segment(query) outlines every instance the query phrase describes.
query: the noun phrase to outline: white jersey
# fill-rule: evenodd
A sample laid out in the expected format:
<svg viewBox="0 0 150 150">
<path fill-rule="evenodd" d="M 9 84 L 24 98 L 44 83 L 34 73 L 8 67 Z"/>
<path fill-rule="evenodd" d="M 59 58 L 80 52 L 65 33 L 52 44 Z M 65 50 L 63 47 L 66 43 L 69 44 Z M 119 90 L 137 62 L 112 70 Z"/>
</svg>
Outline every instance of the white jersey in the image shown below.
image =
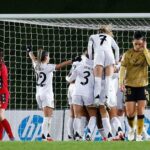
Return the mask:
<svg viewBox="0 0 150 150">
<path fill-rule="evenodd" d="M 78 61 L 74 62 L 73 62 L 72 66 L 68 75 L 69 77 L 75 69 L 82 63 Z"/>
<path fill-rule="evenodd" d="M 75 86 L 74 82 L 74 80 L 72 84 L 71 82 L 68 88 L 68 92 L 67 94 L 69 105 L 73 104 L 72 103 L 72 101 L 73 91 Z M 73 63 L 68 76 L 71 76 L 72 73 L 81 63 L 77 61 Z"/>
<path fill-rule="evenodd" d="M 119 59 L 119 48 L 115 41 L 110 35 L 106 34 L 94 34 L 96 35 L 91 35 L 89 39 L 88 46 L 88 51 L 89 57 L 90 59 L 94 59 L 96 57 L 98 56 L 96 55 L 103 55 L 99 53 L 107 53 L 105 54 L 114 56 L 113 51 L 114 49 L 115 51 L 115 59 L 118 63 Z M 92 57 L 94 56 L 94 58 Z"/>
<path fill-rule="evenodd" d="M 78 66 L 72 73 L 70 77 L 67 77 L 67 81 L 69 81 L 70 82 L 75 80 L 75 85 L 73 93 L 73 95 L 79 95 L 87 97 L 91 96 L 93 97 L 94 80 L 93 69 L 92 70 L 93 66 L 93 61 L 88 59 L 85 62 L 85 60 L 80 63 L 82 64 Z"/>
<path fill-rule="evenodd" d="M 35 70 L 36 76 L 36 93 L 39 94 L 37 93 L 43 94 L 50 93 L 53 98 L 53 85 L 52 87 L 53 83 L 53 71 L 55 71 L 55 69 L 56 65 L 52 64 L 40 64 L 40 69 L 36 69 L 37 62 L 33 63 L 33 65 Z"/>
</svg>

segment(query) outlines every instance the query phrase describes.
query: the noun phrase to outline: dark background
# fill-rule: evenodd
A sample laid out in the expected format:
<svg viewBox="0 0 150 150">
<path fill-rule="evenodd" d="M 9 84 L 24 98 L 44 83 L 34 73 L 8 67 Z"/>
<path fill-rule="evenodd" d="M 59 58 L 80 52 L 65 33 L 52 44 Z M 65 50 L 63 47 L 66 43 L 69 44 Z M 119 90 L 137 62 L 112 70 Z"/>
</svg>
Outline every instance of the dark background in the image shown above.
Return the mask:
<svg viewBox="0 0 150 150">
<path fill-rule="evenodd" d="M 118 13 L 116 12 L 125 13 L 131 13 L 135 12 L 139 13 L 150 12 L 150 0 L 1 0 L 0 3 L 0 13 Z"/>
<path fill-rule="evenodd" d="M 35 98 L 35 84 L 33 81 L 35 80 L 32 68 L 31 62 L 28 58 L 27 60 L 26 51 L 21 50 L 23 45 L 27 45 L 28 41 L 32 41 L 32 37 L 36 43 L 31 43 L 34 45 L 44 45 L 46 49 L 55 55 L 50 58 L 55 58 L 54 62 L 57 63 L 63 60 L 58 59 L 64 56 L 67 58 L 72 58 L 71 54 L 74 52 L 77 54 L 82 52 L 82 48 L 87 46 L 88 37 L 91 33 L 85 30 L 83 31 L 78 30 L 78 34 L 73 29 L 65 30 L 66 33 L 63 33 L 65 29 L 57 28 L 46 28 L 44 31 L 42 26 L 38 26 L 36 31 L 34 25 L 32 26 L 22 24 L 12 23 L 8 23 L 0 22 L 0 43 L 5 50 L 5 57 L 6 63 L 9 68 L 9 82 L 11 94 L 11 104 L 9 108 L 14 109 L 37 109 Z M 25 0 L 0 0 L 0 13 L 6 14 L 7 13 L 12 14 L 19 13 L 62 13 L 148 13 L 150 9 L 150 0 Z M 55 96 L 56 108 L 64 108 L 67 106 L 66 99 L 66 91 L 67 87 L 66 83 L 65 78 L 60 78 L 66 76 L 65 70 L 62 70 L 61 73 L 59 72 L 54 76 L 54 90 Z M 128 36 L 132 37 L 132 33 L 128 34 L 128 32 L 117 32 L 116 35 L 120 37 L 117 40 L 120 48 L 124 47 L 125 48 L 129 47 L 129 41 L 125 43 L 121 41 L 126 41 Z M 72 49 L 72 53 L 65 53 L 67 43 L 68 50 Z M 67 38 L 63 45 L 64 35 L 67 35 L 68 40 Z M 48 40 L 49 39 L 55 39 L 49 41 L 50 43 L 47 42 L 47 36 L 49 36 Z M 73 42 L 70 43 L 69 39 L 72 39 Z M 49 35 L 45 34 L 45 30 Z M 35 46 L 34 49 L 38 49 Z M 58 39 L 61 37 L 63 39 Z"/>
</svg>

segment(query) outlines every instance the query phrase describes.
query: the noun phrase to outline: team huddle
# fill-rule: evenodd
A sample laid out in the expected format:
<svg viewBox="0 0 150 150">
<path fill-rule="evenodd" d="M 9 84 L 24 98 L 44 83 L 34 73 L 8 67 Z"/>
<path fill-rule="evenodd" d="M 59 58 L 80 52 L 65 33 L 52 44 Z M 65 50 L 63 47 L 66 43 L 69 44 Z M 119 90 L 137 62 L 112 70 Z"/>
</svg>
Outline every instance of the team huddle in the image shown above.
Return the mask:
<svg viewBox="0 0 150 150">
<path fill-rule="evenodd" d="M 90 36 L 88 42 L 87 49 L 81 57 L 80 56 L 68 61 L 63 62 L 59 64 L 49 64 L 49 53 L 39 48 L 37 59 L 33 53 L 31 47 L 27 47 L 27 51 L 32 61 L 36 75 L 36 98 L 38 105 L 42 110 L 44 115 L 42 126 L 42 139 L 46 141 L 52 141 L 51 133 L 50 132 L 51 120 L 54 107 L 54 97 L 52 84 L 53 72 L 67 65 L 72 64 L 72 68 L 66 79 L 70 84 L 68 90 L 68 100 L 70 107 L 70 114 L 68 122 L 68 139 L 75 140 L 94 140 L 93 135 L 96 129 L 99 132 L 103 140 L 125 140 L 125 138 L 131 141 L 133 140 L 140 141 L 147 137 L 144 127 L 144 112 L 147 102 L 147 94 L 146 87 L 148 84 L 148 65 L 150 65 L 150 53 L 147 48 L 147 44 L 145 39 L 141 32 L 135 32 L 132 43 L 133 43 L 133 47 L 125 52 L 121 59 L 119 56 L 119 48 L 113 37 L 112 29 L 110 25 L 102 25 L 100 28 L 98 33 Z"/>
<path fill-rule="evenodd" d="M 78 66 L 72 71 L 71 76 L 66 78 L 68 82 L 75 81 L 74 89 L 71 89 L 72 95 L 72 99 L 71 114 L 69 122 L 71 124 L 73 121 L 73 127 L 74 131 L 69 129 L 71 125 L 68 126 L 68 137 L 76 139 L 82 139 L 85 126 L 83 126 L 87 123 L 82 123 L 86 120 L 82 116 L 85 106 L 88 113 L 89 119 L 88 117 L 87 132 L 84 139 L 91 140 L 95 128 L 98 124 L 96 117 L 96 111 L 100 112 L 101 119 L 101 123 L 100 128 L 96 127 L 100 132 L 103 139 L 112 140 L 124 140 L 126 136 L 128 140 L 133 140 L 140 141 L 147 137 L 146 132 L 144 128 L 144 110 L 146 105 L 146 101 L 148 93 L 146 90 L 146 86 L 148 85 L 148 72 L 147 68 L 150 63 L 150 57 L 149 52 L 147 48 L 146 42 L 143 36 L 140 32 L 135 32 L 133 40 L 133 49 L 129 49 L 123 56 L 120 63 L 119 60 L 119 48 L 116 43 L 113 39 L 111 30 L 109 26 L 101 26 L 99 33 L 95 35 L 91 35 L 89 39 L 88 48 L 88 55 L 81 62 L 79 66 Z M 124 110 L 126 110 L 127 119 L 126 126 L 128 130 L 124 128 Z M 87 67 L 88 69 L 90 63 L 92 71 L 93 72 L 87 71 Z M 86 89 L 80 86 L 84 86 L 83 81 L 86 81 Z M 137 116 L 137 120 L 135 125 L 135 116 Z M 90 98 L 91 103 L 87 104 Z M 97 110 L 91 106 L 96 106 Z M 114 57 L 113 50 L 115 50 L 115 55 Z M 88 62 L 93 61 L 93 64 Z M 124 106 L 124 99 L 125 101 L 125 109 Z M 120 73 L 118 72 L 120 69 Z"/>
<path fill-rule="evenodd" d="M 141 141 L 150 139 L 149 135 L 148 135 L 144 126 L 144 112 L 147 105 L 147 100 L 150 98 L 147 90 L 148 82 L 148 67 L 150 64 L 150 52 L 147 48 L 147 42 L 142 32 L 138 31 L 134 32 L 132 43 L 133 47 L 129 49 L 121 56 L 119 56 L 119 47 L 113 37 L 112 29 L 110 25 L 101 25 L 97 34 L 91 35 L 88 40 L 87 49 L 83 54 L 72 59 L 58 64 L 49 64 L 50 56 L 49 58 L 49 53 L 41 48 L 37 50 L 38 52 L 37 58 L 33 53 L 30 45 L 26 49 L 31 59 L 36 76 L 36 100 L 39 107 L 43 112 L 42 135 L 42 141 L 53 141 L 51 134 L 51 123 L 54 106 L 53 79 L 53 72 L 61 69 L 61 68 L 72 64 L 72 67 L 65 81 L 69 83 L 68 92 L 68 102 L 70 107 L 70 111 L 67 128 L 68 130 L 68 140 L 73 140 L 80 141 L 78 140 L 94 141 L 97 133 L 101 136 L 101 140 L 107 141 L 118 140 Z M 9 102 L 8 77 L 7 67 L 4 63 L 3 58 L 2 51 L 0 51 L 0 140 L 4 139 L 3 138 L 4 129 L 8 135 L 10 140 L 14 141 L 15 139 L 8 121 L 5 117 L 4 113 L 7 108 Z"/>
</svg>

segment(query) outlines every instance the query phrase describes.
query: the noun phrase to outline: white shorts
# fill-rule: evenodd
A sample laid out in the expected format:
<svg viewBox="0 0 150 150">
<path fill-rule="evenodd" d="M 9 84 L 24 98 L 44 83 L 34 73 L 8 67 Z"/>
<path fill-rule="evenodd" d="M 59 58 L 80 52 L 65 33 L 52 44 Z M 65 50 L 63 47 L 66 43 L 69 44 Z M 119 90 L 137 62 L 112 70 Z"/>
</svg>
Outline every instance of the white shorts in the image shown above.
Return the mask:
<svg viewBox="0 0 150 150">
<path fill-rule="evenodd" d="M 117 96 L 117 108 L 123 110 L 124 110 L 124 96 L 123 92 L 120 91 L 120 89 L 118 89 Z"/>
<path fill-rule="evenodd" d="M 92 96 L 87 97 L 79 95 L 73 95 L 72 102 L 74 104 L 83 106 L 87 106 L 92 105 L 94 101 L 94 97 Z"/>
<path fill-rule="evenodd" d="M 73 91 L 75 84 L 73 83 L 71 83 L 68 88 L 68 91 L 67 96 L 69 105 L 73 104 L 72 103 L 72 97 Z"/>
<path fill-rule="evenodd" d="M 107 102 L 110 107 L 116 107 L 117 105 L 117 98 L 116 93 L 114 88 L 112 87 L 110 90 L 110 97 Z M 100 105 L 104 105 L 106 99 L 105 98 L 105 90 L 103 85 L 102 88 L 100 96 Z"/>
<path fill-rule="evenodd" d="M 103 51 L 99 52 L 99 53 L 94 55 L 94 66 L 93 67 L 97 66 L 95 65 L 100 65 L 104 67 L 108 67 L 107 66 L 115 64 L 115 61 L 114 54 L 109 53 L 104 51 Z"/>
<path fill-rule="evenodd" d="M 36 94 L 36 100 L 38 105 L 40 109 L 46 107 L 47 106 L 53 108 L 54 108 L 54 100 L 50 94 Z"/>
</svg>

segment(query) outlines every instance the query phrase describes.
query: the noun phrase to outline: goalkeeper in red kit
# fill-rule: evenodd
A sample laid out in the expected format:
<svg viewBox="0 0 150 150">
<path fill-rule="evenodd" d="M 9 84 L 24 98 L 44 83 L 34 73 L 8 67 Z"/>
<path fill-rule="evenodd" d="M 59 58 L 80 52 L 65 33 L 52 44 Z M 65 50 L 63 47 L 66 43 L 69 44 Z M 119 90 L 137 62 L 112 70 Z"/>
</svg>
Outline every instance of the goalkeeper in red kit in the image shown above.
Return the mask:
<svg viewBox="0 0 150 150">
<path fill-rule="evenodd" d="M 14 137 L 9 123 L 7 119 L 6 119 L 4 114 L 9 102 L 9 97 L 8 82 L 8 73 L 7 68 L 3 60 L 3 54 L 1 49 L 0 52 L 0 140 L 2 140 L 3 136 L 3 131 L 5 130 L 8 135 L 9 139 L 13 141 L 14 139 Z"/>
</svg>

